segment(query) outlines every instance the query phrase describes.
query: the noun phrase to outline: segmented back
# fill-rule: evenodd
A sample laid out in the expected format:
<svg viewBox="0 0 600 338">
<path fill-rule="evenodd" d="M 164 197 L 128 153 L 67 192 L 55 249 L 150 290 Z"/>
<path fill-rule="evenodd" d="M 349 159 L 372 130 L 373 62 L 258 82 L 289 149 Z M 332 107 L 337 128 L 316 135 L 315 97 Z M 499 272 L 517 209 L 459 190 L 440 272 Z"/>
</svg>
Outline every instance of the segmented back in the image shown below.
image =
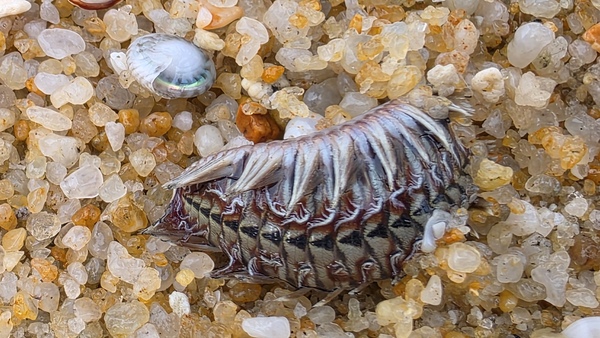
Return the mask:
<svg viewBox="0 0 600 338">
<path fill-rule="evenodd" d="M 471 181 L 462 171 L 467 161 L 466 150 L 443 125 L 412 106 L 393 100 L 347 123 L 303 137 L 231 149 L 203 158 L 166 186 L 175 189 L 173 199 L 165 215 L 145 232 L 202 249 L 220 249 L 229 255 L 230 263 L 215 273 L 221 275 L 243 270 L 254 276 L 264 276 L 282 279 L 297 287 L 311 287 L 327 290 L 360 286 L 371 281 L 394 277 L 399 274 L 403 260 L 414 251 L 413 244 L 422 237 L 423 228 L 435 209 L 448 210 L 467 206 Z"/>
</svg>

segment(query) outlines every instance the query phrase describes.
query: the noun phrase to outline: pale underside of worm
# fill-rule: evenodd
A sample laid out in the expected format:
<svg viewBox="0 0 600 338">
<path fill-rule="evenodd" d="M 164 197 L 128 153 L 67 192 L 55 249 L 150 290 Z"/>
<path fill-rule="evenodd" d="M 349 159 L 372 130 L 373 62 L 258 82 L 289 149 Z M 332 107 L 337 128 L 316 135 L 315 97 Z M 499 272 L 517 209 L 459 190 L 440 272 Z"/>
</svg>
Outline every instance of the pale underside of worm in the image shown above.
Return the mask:
<svg viewBox="0 0 600 338">
<path fill-rule="evenodd" d="M 242 272 L 257 278 L 264 277 L 281 279 L 299 288 L 308 287 L 326 290 L 356 288 L 373 281 L 396 277 L 401 274 L 402 262 L 415 251 L 415 245 L 421 238 L 435 210 L 451 211 L 469 204 L 471 180 L 463 171 L 467 161 L 467 151 L 448 129 L 445 122 L 438 122 L 413 106 L 397 101 L 390 101 L 346 123 L 302 137 L 229 149 L 201 159 L 165 186 L 174 190 L 174 196 L 164 216 L 144 232 L 202 250 L 221 250 L 229 256 L 229 263 L 212 275 L 220 277 Z"/>
</svg>

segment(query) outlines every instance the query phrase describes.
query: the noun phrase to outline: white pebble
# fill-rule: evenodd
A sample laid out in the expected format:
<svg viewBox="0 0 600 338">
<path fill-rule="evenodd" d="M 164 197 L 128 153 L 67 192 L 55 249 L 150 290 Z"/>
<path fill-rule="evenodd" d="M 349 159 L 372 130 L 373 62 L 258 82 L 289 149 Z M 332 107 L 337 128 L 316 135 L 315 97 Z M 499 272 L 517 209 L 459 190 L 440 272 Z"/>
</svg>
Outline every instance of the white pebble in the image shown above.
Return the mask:
<svg viewBox="0 0 600 338">
<path fill-rule="evenodd" d="M 523 69 L 533 61 L 544 47 L 554 40 L 554 32 L 553 32 L 542 24 L 537 22 L 530 22 L 519 27 L 515 33 L 513 39 L 509 44 L 507 48 L 507 56 L 510 63 L 515 66 Z"/>
<path fill-rule="evenodd" d="M 190 313 L 191 309 L 190 310 L 190 305 L 188 297 L 183 293 L 175 291 L 169 295 L 169 304 L 173 310 L 174 313 L 181 317 Z"/>
<path fill-rule="evenodd" d="M 123 144 L 125 137 L 125 128 L 123 124 L 116 122 L 109 121 L 105 125 L 105 130 L 109 143 L 111 146 L 112 150 L 116 152 L 120 150 Z"/>
<path fill-rule="evenodd" d="M 31 7 L 31 3 L 25 0 L 0 0 L 0 18 L 7 17 L 7 16 L 20 14 L 28 11 Z"/>
<path fill-rule="evenodd" d="M 471 85 L 473 90 L 481 94 L 484 100 L 488 102 L 495 103 L 504 95 L 505 91 L 504 84 L 504 80 L 502 75 L 500 71 L 496 68 L 492 68 L 494 67 L 484 69 L 475 74 L 471 80 Z"/>
<path fill-rule="evenodd" d="M 66 177 L 64 181 L 60 183 L 60 187 L 67 198 L 75 198 L 79 199 L 86 198 L 92 198 L 98 196 L 100 188 L 103 182 L 103 177 L 101 171 L 97 168 L 89 164 L 78 169 Z"/>
<path fill-rule="evenodd" d="M 172 125 L 182 131 L 189 131 L 192 127 L 193 121 L 192 117 L 192 113 L 188 111 L 183 111 L 177 114 L 176 114 L 174 118 L 173 119 Z"/>
<path fill-rule="evenodd" d="M 218 128 L 210 125 L 203 125 L 197 129 L 194 135 L 194 143 L 198 150 L 199 154 L 203 157 L 207 156 L 221 149 L 224 145 L 224 141 L 220 132 Z"/>
<path fill-rule="evenodd" d="M 295 117 L 290 120 L 286 126 L 284 135 L 283 139 L 294 138 L 304 135 L 308 135 L 317 131 L 316 126 L 317 122 L 323 118 L 323 116 L 311 112 L 308 117 Z"/>
<path fill-rule="evenodd" d="M 72 121 L 68 117 L 64 115 L 59 112 L 43 107 L 35 106 L 27 108 L 26 113 L 30 120 L 41 125 L 46 128 L 53 131 L 63 131 L 70 130 L 72 126 Z"/>
<path fill-rule="evenodd" d="M 254 318 L 247 318 L 242 321 L 242 328 L 249 336 L 256 338 L 289 338 L 291 333 L 289 320 L 284 317 L 258 317 Z"/>
<path fill-rule="evenodd" d="M 58 59 L 62 59 L 70 55 L 82 53 L 85 49 L 85 42 L 79 34 L 71 30 L 56 28 L 43 30 L 38 37 L 38 42 L 41 48 L 47 56 Z"/>
</svg>

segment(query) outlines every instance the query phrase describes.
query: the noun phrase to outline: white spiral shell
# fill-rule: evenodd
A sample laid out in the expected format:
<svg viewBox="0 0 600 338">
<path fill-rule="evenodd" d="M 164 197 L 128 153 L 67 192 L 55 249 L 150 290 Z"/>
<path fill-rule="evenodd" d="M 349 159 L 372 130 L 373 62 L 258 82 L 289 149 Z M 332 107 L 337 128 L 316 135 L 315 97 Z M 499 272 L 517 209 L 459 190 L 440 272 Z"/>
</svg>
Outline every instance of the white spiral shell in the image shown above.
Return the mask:
<svg viewBox="0 0 600 338">
<path fill-rule="evenodd" d="M 153 33 L 141 37 L 132 42 L 127 51 L 127 66 L 134 79 L 148 90 L 162 97 L 170 99 L 194 97 L 207 91 L 215 81 L 216 75 L 215 65 L 206 52 L 185 39 L 172 35 L 157 33 Z"/>
</svg>

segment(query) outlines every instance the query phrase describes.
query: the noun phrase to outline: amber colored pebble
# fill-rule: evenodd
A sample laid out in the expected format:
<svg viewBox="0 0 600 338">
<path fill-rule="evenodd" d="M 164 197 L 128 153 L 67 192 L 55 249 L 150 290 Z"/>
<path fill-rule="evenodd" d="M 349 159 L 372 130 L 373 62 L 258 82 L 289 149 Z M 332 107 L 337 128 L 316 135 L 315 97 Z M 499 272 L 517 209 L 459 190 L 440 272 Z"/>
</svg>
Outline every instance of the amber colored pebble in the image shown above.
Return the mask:
<svg viewBox="0 0 600 338">
<path fill-rule="evenodd" d="M 65 248 L 60 248 L 56 246 L 52 246 L 50 254 L 53 258 L 60 262 L 64 264 L 67 262 L 67 251 L 69 251 Z"/>
<path fill-rule="evenodd" d="M 52 282 L 57 278 L 58 274 L 58 268 L 45 259 L 37 258 L 32 258 L 30 263 L 32 268 L 33 268 L 40 274 L 43 281 L 46 282 Z"/>
<path fill-rule="evenodd" d="M 500 293 L 499 298 L 499 307 L 504 313 L 510 312 L 517 306 L 518 302 L 518 298 L 508 290 L 505 290 Z"/>
<path fill-rule="evenodd" d="M 296 13 L 292 15 L 291 15 L 289 19 L 289 23 L 293 26 L 299 29 L 302 29 L 308 26 L 308 18 L 302 14 Z"/>
<path fill-rule="evenodd" d="M 261 77 L 263 81 L 269 84 L 271 84 L 278 80 L 282 75 L 284 73 L 285 69 L 284 67 L 277 65 L 273 65 L 275 66 L 271 66 L 264 69 L 262 74 Z"/>
<path fill-rule="evenodd" d="M 160 253 L 158 253 L 152 256 L 152 257 L 154 264 L 159 267 L 163 267 L 167 265 L 169 263 L 164 254 Z"/>
<path fill-rule="evenodd" d="M 273 118 L 269 114 L 263 115 L 246 115 L 238 108 L 236 119 L 236 124 L 241 133 L 249 140 L 255 143 L 264 142 L 280 138 L 281 134 L 281 130 Z"/>
<path fill-rule="evenodd" d="M 363 17 L 359 14 L 358 13 L 354 15 L 350 21 L 349 25 L 349 29 L 355 29 L 358 34 L 361 34 L 362 30 L 362 27 Z"/>
<path fill-rule="evenodd" d="M 26 88 L 30 91 L 28 92 L 34 93 L 40 96 L 40 97 L 44 97 L 46 95 L 38 89 L 34 82 L 34 78 L 32 77 L 26 80 Z"/>
<path fill-rule="evenodd" d="M 598 52 L 600 52 L 600 24 L 596 24 L 592 26 L 582 35 L 582 39 L 590 44 L 592 48 Z"/>
<path fill-rule="evenodd" d="M 447 244 L 451 244 L 457 242 L 462 242 L 466 239 L 464 235 L 459 229 L 453 228 L 451 229 L 445 233 L 441 240 L 443 242 Z"/>
<path fill-rule="evenodd" d="M 36 305 L 33 301 L 31 297 L 23 291 L 19 291 L 14 297 L 13 302 L 13 312 L 15 316 L 20 319 L 28 319 L 35 320 L 38 314 L 38 310 Z"/>
<path fill-rule="evenodd" d="M 118 201 L 115 209 L 111 215 L 111 220 L 113 224 L 122 230 L 129 233 L 145 228 L 148 223 L 146 216 L 143 211 L 133 204 L 131 200 L 126 196 Z"/>
<path fill-rule="evenodd" d="M 158 137 L 164 135 L 171 128 L 172 120 L 171 115 L 167 112 L 154 112 L 149 115 L 141 121 L 139 131 L 148 135 L 152 137 Z"/>
<path fill-rule="evenodd" d="M 4 203 L 0 205 L 0 228 L 4 229 L 5 230 L 11 230 L 15 228 L 17 224 L 17 219 L 13 209 L 8 203 Z"/>
<path fill-rule="evenodd" d="M 75 212 L 70 220 L 76 225 L 85 226 L 91 229 L 100 219 L 101 211 L 98 207 L 92 204 L 89 204 L 84 206 Z"/>
<path fill-rule="evenodd" d="M 233 301 L 238 303 L 251 302 L 256 300 L 260 297 L 262 289 L 260 285 L 256 284 L 244 283 L 238 283 L 232 287 L 229 291 L 229 293 Z"/>
<path fill-rule="evenodd" d="M 99 152 L 102 152 L 108 149 L 110 146 L 106 133 L 103 131 L 93 137 L 90 143 L 93 148 Z"/>
<path fill-rule="evenodd" d="M 125 133 L 128 134 L 135 133 L 140 125 L 140 120 L 139 111 L 136 109 L 123 109 L 119 111 L 118 116 L 119 121 L 125 128 Z"/>
<path fill-rule="evenodd" d="M 572 246 L 568 250 L 571 260 L 571 267 L 575 267 L 577 271 L 581 271 L 588 270 L 592 268 L 597 269 L 600 267 L 600 244 L 596 242 L 585 234 L 578 234 L 573 238 L 574 242 Z"/>
<path fill-rule="evenodd" d="M 30 130 L 29 123 L 25 120 L 17 120 L 13 127 L 13 132 L 16 139 L 16 140 L 20 141 L 24 141 L 28 138 Z"/>
<path fill-rule="evenodd" d="M 310 330 L 314 330 L 315 328 L 315 324 L 307 317 L 303 317 L 300 321 L 300 323 L 301 329 Z"/>
</svg>

